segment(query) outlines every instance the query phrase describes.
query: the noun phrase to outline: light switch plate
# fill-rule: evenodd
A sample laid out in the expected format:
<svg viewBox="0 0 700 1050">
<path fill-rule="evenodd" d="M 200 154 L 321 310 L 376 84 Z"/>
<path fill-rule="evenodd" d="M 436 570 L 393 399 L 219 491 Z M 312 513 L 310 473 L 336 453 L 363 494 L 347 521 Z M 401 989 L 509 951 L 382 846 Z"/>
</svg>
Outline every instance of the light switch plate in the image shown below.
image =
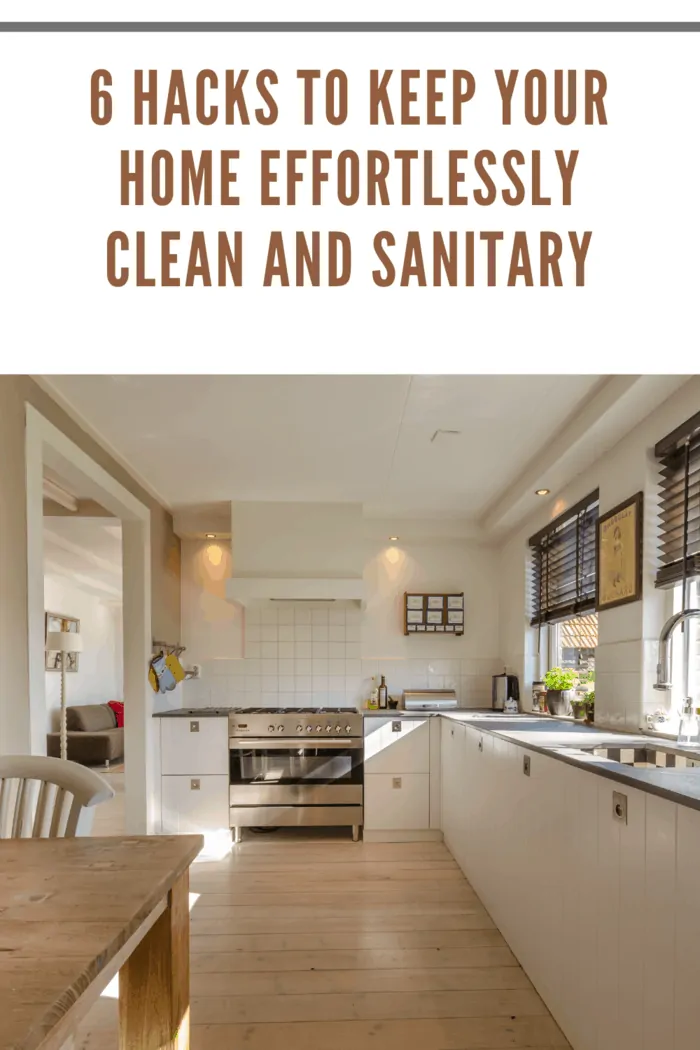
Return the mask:
<svg viewBox="0 0 700 1050">
<path fill-rule="evenodd" d="M 400 733 L 402 730 L 402 725 L 401 721 L 392 721 L 392 732 L 396 732 Z"/>
<path fill-rule="evenodd" d="M 199 732 L 199 721 L 191 721 L 190 724 L 190 731 L 191 733 L 195 733 Z"/>
<path fill-rule="evenodd" d="M 402 785 L 402 777 L 392 777 L 392 788 L 397 789 L 401 789 Z"/>
<path fill-rule="evenodd" d="M 191 779 L 191 790 L 200 790 L 200 779 Z"/>
</svg>

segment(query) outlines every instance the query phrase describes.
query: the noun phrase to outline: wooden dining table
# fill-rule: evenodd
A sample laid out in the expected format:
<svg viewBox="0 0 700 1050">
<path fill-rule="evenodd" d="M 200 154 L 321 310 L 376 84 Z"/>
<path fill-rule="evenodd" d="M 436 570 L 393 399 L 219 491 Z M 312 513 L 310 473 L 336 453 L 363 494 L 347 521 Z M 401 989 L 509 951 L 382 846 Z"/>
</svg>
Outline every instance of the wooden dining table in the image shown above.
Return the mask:
<svg viewBox="0 0 700 1050">
<path fill-rule="evenodd" d="M 201 835 L 7 840 L 0 842 L 0 1050 L 58 1050 L 69 1042 L 80 1021 L 118 971 L 120 1050 L 185 1050 L 189 1045 L 189 868 L 204 843 Z"/>
</svg>

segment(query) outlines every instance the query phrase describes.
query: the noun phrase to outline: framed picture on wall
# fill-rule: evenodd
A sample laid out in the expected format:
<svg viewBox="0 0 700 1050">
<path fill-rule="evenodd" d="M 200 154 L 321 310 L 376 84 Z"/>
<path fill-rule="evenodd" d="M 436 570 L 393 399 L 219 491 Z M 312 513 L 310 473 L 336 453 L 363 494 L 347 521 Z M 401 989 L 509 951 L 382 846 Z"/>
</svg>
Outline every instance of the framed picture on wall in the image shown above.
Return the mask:
<svg viewBox="0 0 700 1050">
<path fill-rule="evenodd" d="M 596 608 L 600 611 L 640 600 L 642 595 L 643 492 L 638 493 L 598 517 L 596 539 L 597 570 L 596 575 Z"/>
<path fill-rule="evenodd" d="M 406 607 L 410 610 L 423 610 L 423 595 L 406 595 Z"/>
<path fill-rule="evenodd" d="M 444 605 L 444 596 L 440 595 L 436 596 L 432 595 L 433 596 L 428 596 L 428 605 L 427 603 L 428 610 L 442 610 Z"/>
<path fill-rule="evenodd" d="M 45 612 L 45 642 L 49 632 L 60 631 L 78 634 L 80 630 L 80 620 L 75 618 L 55 613 Z M 62 653 L 45 650 L 45 670 L 50 671 L 61 671 Z M 66 672 L 79 672 L 79 652 L 66 652 Z"/>
</svg>

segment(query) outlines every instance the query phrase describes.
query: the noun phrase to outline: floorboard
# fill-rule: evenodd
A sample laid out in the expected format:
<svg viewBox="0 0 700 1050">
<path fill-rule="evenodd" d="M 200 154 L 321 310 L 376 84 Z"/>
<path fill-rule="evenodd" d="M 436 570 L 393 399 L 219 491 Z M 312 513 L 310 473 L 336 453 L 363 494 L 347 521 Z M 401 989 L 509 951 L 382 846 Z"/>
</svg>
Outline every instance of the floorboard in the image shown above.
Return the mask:
<svg viewBox="0 0 700 1050">
<path fill-rule="evenodd" d="M 191 871 L 192 1050 L 352 1050 L 369 1045 L 375 1050 L 549 1050 L 568 1044 L 443 843 L 356 844 L 332 832 L 327 839 L 315 831 L 259 838 L 249 835 L 226 859 L 196 862 Z M 105 996 L 93 1008 L 77 1034 L 75 1050 L 117 1050 L 117 1001 Z"/>
</svg>

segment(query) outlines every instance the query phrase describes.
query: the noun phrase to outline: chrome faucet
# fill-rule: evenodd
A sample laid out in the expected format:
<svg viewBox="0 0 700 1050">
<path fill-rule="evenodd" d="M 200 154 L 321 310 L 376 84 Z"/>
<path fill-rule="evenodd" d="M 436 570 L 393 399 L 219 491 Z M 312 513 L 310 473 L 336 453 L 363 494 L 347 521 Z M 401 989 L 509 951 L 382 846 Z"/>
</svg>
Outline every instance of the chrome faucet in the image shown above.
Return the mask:
<svg viewBox="0 0 700 1050">
<path fill-rule="evenodd" d="M 657 680 L 653 688 L 660 690 L 667 690 L 671 688 L 671 648 L 670 644 L 672 635 L 677 626 L 692 618 L 700 617 L 700 608 L 684 610 L 671 616 L 666 622 L 662 628 L 659 639 L 659 645 L 657 669 Z M 689 675 L 688 656 L 686 652 L 684 662 L 684 698 L 687 698 L 689 689 L 688 682 Z"/>
</svg>

